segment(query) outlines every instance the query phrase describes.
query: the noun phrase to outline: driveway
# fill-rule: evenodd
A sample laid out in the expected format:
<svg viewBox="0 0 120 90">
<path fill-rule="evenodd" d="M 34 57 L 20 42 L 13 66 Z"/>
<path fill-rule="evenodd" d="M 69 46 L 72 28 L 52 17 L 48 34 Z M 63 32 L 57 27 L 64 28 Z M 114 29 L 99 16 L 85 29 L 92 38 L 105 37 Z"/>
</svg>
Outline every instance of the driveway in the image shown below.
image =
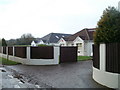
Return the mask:
<svg viewBox="0 0 120 90">
<path fill-rule="evenodd" d="M 88 61 L 82 61 L 71 63 L 63 63 L 59 65 L 47 66 L 33 66 L 21 65 L 7 66 L 7 68 L 10 68 L 18 72 L 26 77 L 27 77 L 28 81 L 31 83 L 39 84 L 41 87 L 45 87 L 46 89 L 46 87 L 61 88 L 107 88 L 95 82 L 92 78 L 92 61 L 90 60 Z"/>
</svg>

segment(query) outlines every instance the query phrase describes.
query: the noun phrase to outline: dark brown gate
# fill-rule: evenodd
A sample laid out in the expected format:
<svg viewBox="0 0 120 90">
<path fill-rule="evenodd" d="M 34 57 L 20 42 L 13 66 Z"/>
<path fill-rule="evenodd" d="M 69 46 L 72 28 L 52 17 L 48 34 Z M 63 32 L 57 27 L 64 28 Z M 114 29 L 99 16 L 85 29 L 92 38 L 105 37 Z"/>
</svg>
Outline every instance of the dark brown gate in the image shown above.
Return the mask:
<svg viewBox="0 0 120 90">
<path fill-rule="evenodd" d="M 60 47 L 60 63 L 69 62 L 77 62 L 77 47 Z"/>
</svg>

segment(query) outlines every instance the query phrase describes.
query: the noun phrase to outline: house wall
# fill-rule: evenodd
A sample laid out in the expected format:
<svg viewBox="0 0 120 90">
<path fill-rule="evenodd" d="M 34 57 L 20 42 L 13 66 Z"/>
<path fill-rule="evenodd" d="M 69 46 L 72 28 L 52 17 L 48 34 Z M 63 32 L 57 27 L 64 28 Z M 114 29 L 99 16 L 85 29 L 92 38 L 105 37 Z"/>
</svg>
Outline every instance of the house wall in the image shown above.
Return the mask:
<svg viewBox="0 0 120 90">
<path fill-rule="evenodd" d="M 67 42 L 62 38 L 58 41 L 58 44 L 56 45 L 63 46 L 67 46 Z"/>
<path fill-rule="evenodd" d="M 77 46 L 78 43 L 78 56 L 84 56 L 84 41 L 79 37 L 77 37 L 73 42 L 74 46 Z M 80 44 L 81 44 L 81 45 L 80 46 Z"/>
<path fill-rule="evenodd" d="M 37 45 L 41 44 L 45 44 L 41 39 L 40 42 L 37 43 Z"/>
<path fill-rule="evenodd" d="M 32 40 L 31 46 L 36 46 L 36 43 L 33 41 Z"/>
<path fill-rule="evenodd" d="M 84 53 L 85 56 L 92 56 L 93 55 L 93 51 L 92 46 L 94 43 L 93 41 L 85 41 L 84 45 L 85 43 L 84 47 L 85 45 L 84 50 L 85 50 Z"/>
<path fill-rule="evenodd" d="M 93 41 L 85 41 L 83 40 L 79 37 L 77 37 L 73 42 L 71 41 L 67 42 L 63 39 L 59 40 L 58 45 L 67 46 L 77 46 L 77 44 L 81 44 L 82 45 L 78 45 L 78 56 L 92 56 L 93 54 L 92 45 L 94 44 Z"/>
</svg>

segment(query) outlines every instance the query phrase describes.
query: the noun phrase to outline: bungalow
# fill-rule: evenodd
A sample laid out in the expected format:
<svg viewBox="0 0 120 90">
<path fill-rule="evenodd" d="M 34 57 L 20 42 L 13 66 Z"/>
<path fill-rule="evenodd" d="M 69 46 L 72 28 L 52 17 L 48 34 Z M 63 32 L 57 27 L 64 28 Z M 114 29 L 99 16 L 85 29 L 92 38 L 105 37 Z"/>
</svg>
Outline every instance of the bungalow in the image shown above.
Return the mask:
<svg viewBox="0 0 120 90">
<path fill-rule="evenodd" d="M 31 42 L 31 46 L 36 46 L 40 44 L 53 45 L 58 45 L 58 43 L 57 43 L 60 39 L 71 35 L 72 34 L 68 34 L 58 33 L 51 33 L 49 34 L 48 34 L 45 36 L 41 38 L 37 38 L 36 40 Z"/>
<path fill-rule="evenodd" d="M 93 40 L 93 33 L 95 32 L 95 28 L 90 28 L 88 29 L 86 28 L 70 36 L 66 37 L 62 37 L 58 42 L 59 45 L 64 46 L 78 46 L 78 55 L 81 56 L 92 56 L 92 52 L 93 54 L 92 49 L 92 44 L 94 43 Z"/>
</svg>

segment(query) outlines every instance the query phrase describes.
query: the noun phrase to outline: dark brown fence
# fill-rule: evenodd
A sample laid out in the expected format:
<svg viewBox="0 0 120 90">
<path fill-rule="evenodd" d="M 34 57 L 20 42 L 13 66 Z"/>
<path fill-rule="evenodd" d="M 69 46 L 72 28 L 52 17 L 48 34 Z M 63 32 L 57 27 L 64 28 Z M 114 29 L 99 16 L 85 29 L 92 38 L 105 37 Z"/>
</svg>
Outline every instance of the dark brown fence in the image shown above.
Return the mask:
<svg viewBox="0 0 120 90">
<path fill-rule="evenodd" d="M 106 71 L 112 72 L 115 73 L 119 73 L 120 75 L 120 43 L 113 43 L 109 44 L 106 44 Z"/>
<path fill-rule="evenodd" d="M 28 57 L 26 55 L 26 48 L 28 47 L 15 47 L 15 51 L 14 49 L 15 52 L 15 56 L 23 58 L 24 58 Z"/>
<path fill-rule="evenodd" d="M 8 47 L 8 55 L 13 55 L 13 47 Z"/>
<path fill-rule="evenodd" d="M 69 62 L 77 62 L 77 47 L 60 47 L 60 63 Z"/>
<path fill-rule="evenodd" d="M 31 54 L 30 52 L 31 59 L 53 59 L 54 57 L 54 50 L 53 46 L 42 46 L 40 47 L 31 47 Z"/>
<path fill-rule="evenodd" d="M 96 68 L 100 69 L 100 56 L 99 51 L 100 53 L 99 49 L 99 45 L 93 45 L 93 66 Z"/>
<path fill-rule="evenodd" d="M 3 54 L 4 54 L 8 53 L 6 51 L 6 47 L 3 47 Z"/>
<path fill-rule="evenodd" d="M 0 53 L 2 53 L 2 47 L 0 45 Z"/>
</svg>

